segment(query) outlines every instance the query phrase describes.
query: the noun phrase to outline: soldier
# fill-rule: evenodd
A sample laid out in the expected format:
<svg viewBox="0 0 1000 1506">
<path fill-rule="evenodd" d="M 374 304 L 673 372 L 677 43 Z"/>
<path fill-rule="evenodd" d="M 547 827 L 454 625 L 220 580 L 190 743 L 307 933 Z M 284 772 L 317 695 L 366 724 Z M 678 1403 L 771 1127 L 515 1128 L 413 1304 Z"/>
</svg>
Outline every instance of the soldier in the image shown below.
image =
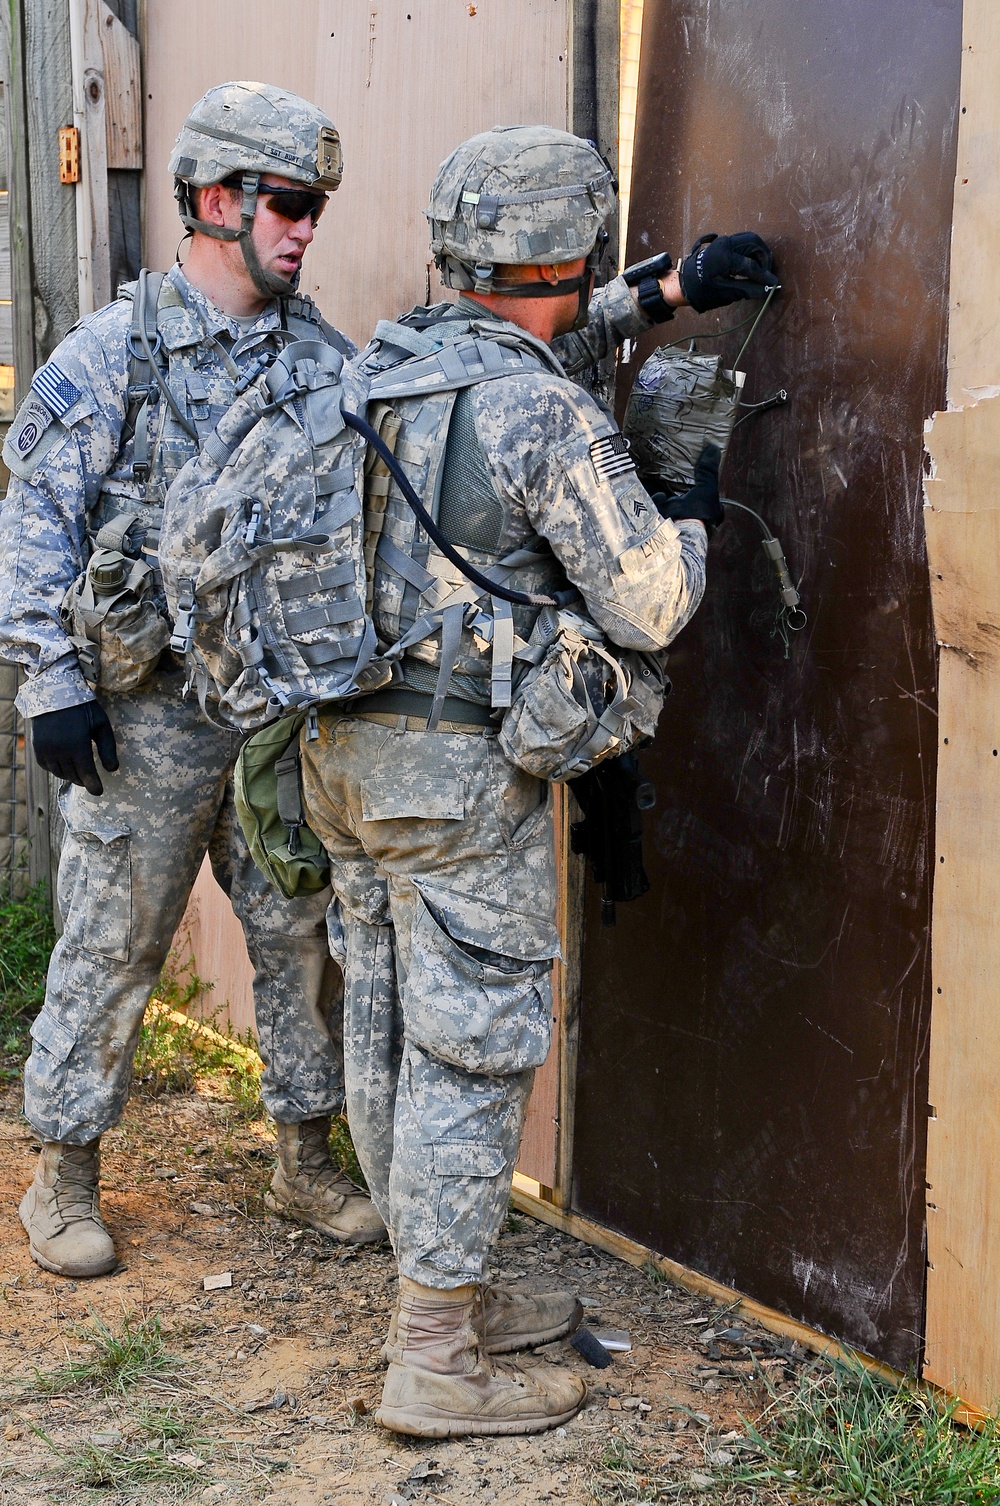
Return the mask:
<svg viewBox="0 0 1000 1506">
<path fill-rule="evenodd" d="M 524 594 L 513 610 L 484 590 L 479 597 L 418 524 L 395 482 L 366 499 L 366 526 L 374 561 L 374 622 L 381 643 L 403 645 L 397 683 L 319 718 L 319 737 L 301 744 L 307 818 L 329 852 L 336 901 L 329 920 L 332 945 L 345 970 L 345 1046 L 349 1117 L 363 1169 L 393 1241 L 401 1279 L 379 1420 L 398 1432 L 427 1436 L 533 1432 L 562 1423 L 580 1407 L 586 1387 L 565 1370 L 494 1368 L 490 1356 L 557 1338 L 579 1321 L 580 1306 L 569 1292 L 536 1297 L 488 1286 L 488 1258 L 504 1218 L 533 1074 L 550 1049 L 551 967 L 559 951 L 553 830 L 548 786 L 503 757 L 494 710 L 509 699 L 512 654 L 531 637 L 541 595 L 572 586 L 608 639 L 621 648 L 660 652 L 689 619 L 703 596 L 707 527 L 719 521 L 718 461 L 703 460 L 697 484 L 662 517 L 638 479 L 616 425 L 601 405 L 565 375 L 552 346 L 582 370 L 614 342 L 686 302 L 705 308 L 763 293 L 773 283 L 767 246 L 754 235 L 705 239 L 675 273 L 660 266 L 604 290 L 586 334 L 572 334 L 585 318 L 605 221 L 615 203 L 613 175 L 591 144 L 549 127 L 514 127 L 480 134 L 457 149 L 440 168 L 427 211 L 438 268 L 459 301 L 413 312 L 394 326 L 383 325 L 361 363 L 371 379 L 372 422 L 391 407 L 395 452 L 444 534 L 481 573 Z"/>
<path fill-rule="evenodd" d="M 342 984 L 327 950 L 324 917 L 328 894 L 289 902 L 268 888 L 249 856 L 233 809 L 231 776 L 241 740 L 182 699 L 183 669 L 160 637 L 151 664 L 123 674 L 108 635 L 101 650 L 60 614 L 61 603 L 97 547 L 154 563 L 165 489 L 233 400 L 289 339 L 324 339 L 349 355 L 354 349 L 296 289 L 304 253 L 343 168 L 339 136 L 328 117 L 310 102 L 270 85 L 238 81 L 213 88 L 194 106 L 175 143 L 169 166 L 183 223 L 192 239 L 186 264 L 122 289 L 116 302 L 80 321 L 36 374 L 3 451 L 13 477 L 0 522 L 0 648 L 28 672 L 18 698 L 40 766 L 64 781 L 59 804 L 66 826 L 57 893 L 65 929 L 53 953 L 25 1077 L 25 1114 L 44 1143 L 35 1176 L 19 1208 L 35 1262 L 65 1277 L 96 1276 L 114 1269 L 117 1257 L 99 1207 L 99 1138 L 124 1111 L 141 1021 L 205 853 L 241 921 L 254 968 L 254 997 L 266 1106 L 277 1122 L 279 1161 L 266 1201 L 269 1209 L 348 1243 L 381 1239 L 385 1228 L 370 1202 L 329 1158 L 330 1117 L 343 1109 Z M 96 771 L 92 743 L 107 774 Z"/>
</svg>

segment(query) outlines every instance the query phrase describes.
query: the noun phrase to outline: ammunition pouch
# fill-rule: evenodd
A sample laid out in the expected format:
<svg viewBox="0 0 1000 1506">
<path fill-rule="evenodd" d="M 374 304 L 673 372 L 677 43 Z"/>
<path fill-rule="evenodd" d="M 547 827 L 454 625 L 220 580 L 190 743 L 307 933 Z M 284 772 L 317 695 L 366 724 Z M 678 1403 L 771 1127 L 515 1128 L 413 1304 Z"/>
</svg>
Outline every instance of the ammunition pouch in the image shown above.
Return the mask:
<svg viewBox="0 0 1000 1506">
<path fill-rule="evenodd" d="M 129 534 L 139 515 L 126 513 L 101 529 L 86 569 L 70 586 L 59 609 L 63 626 L 75 649 L 86 681 L 95 690 L 122 692 L 134 690 L 150 679 L 170 638 L 170 626 L 158 597 L 155 568 L 132 554 Z"/>
</svg>

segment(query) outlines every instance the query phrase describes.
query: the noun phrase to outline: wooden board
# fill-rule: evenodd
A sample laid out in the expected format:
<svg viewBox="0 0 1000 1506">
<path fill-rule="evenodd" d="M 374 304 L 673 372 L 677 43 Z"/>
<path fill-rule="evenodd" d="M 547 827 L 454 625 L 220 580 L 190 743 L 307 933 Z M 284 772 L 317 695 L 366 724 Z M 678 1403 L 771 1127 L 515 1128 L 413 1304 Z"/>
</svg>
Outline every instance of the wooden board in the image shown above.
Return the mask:
<svg viewBox="0 0 1000 1506">
<path fill-rule="evenodd" d="M 102 35 L 105 8 L 99 0 L 70 0 L 69 9 L 71 34 L 73 121 L 80 134 L 80 179 L 76 186 L 77 263 L 79 312 L 81 316 L 104 306 L 111 298 L 109 234 L 106 92 Z"/>
<path fill-rule="evenodd" d="M 467 135 L 503 122 L 537 121 L 566 126 L 568 73 L 568 0 L 481 0 L 473 7 L 459 0 L 401 0 L 389 5 L 350 0 L 213 0 L 148 0 L 146 42 L 147 201 L 146 258 L 150 266 L 169 266 L 181 233 L 165 163 L 188 106 L 208 87 L 226 78 L 260 78 L 293 89 L 327 108 L 342 135 L 346 176 L 325 215 L 307 259 L 302 288 L 314 295 L 328 318 L 358 341 L 366 340 L 378 317 L 394 314 L 438 292 L 437 278 L 429 271 L 426 222 L 421 212 L 438 163 Z"/>
<path fill-rule="evenodd" d="M 1000 146 L 1000 14 L 992 0 L 965 0 L 961 89 L 950 292 L 948 411 L 935 414 L 926 438 L 932 468 L 925 482 L 928 555 L 936 634 L 940 644 L 937 812 L 932 940 L 932 987 L 927 1168 L 928 1257 L 925 1376 L 987 1408 L 1000 1396 L 1000 1080 L 1000 934 L 996 828 L 1000 805 L 1000 477 L 1000 272 L 984 240 L 1000 218 L 1000 183 L 995 172 Z"/>
<path fill-rule="evenodd" d="M 658 789 L 644 847 L 651 892 L 619 910 L 616 928 L 602 932 L 592 889 L 586 911 L 572 1206 L 575 1211 L 902 1369 L 920 1360 L 925 1274 L 923 1244 L 930 905 L 936 658 L 923 532 L 921 480 L 923 424 L 944 400 L 948 269 L 961 49 L 961 9 L 931 0 L 851 0 L 805 7 L 796 0 L 645 0 L 628 257 L 686 250 L 702 232 L 755 228 L 773 245 L 783 288 L 744 358 L 749 402 L 787 390 L 789 404 L 741 423 L 727 457 L 724 491 L 760 512 L 781 540 L 810 621 L 787 651 L 776 631 L 776 590 L 752 519 L 732 515 L 710 544 L 706 601 L 670 651 L 674 691 L 640 767 Z M 640 341 L 629 375 L 657 342 L 732 331 L 703 345 L 735 361 L 745 309 L 696 316 L 687 311 Z"/>
<path fill-rule="evenodd" d="M 183 967 L 193 956 L 195 973 L 213 986 L 199 1002 L 199 1012 L 239 1035 L 255 1030 L 252 989 L 253 969 L 248 956 L 241 928 L 228 899 L 215 881 L 207 856 L 201 868 L 173 945 L 173 958 Z"/>
<path fill-rule="evenodd" d="M 107 166 L 109 170 L 137 170 L 143 167 L 142 138 L 142 108 L 140 50 L 138 41 L 105 4 L 99 4 L 99 23 L 103 57 L 106 100 L 106 142 Z"/>
</svg>

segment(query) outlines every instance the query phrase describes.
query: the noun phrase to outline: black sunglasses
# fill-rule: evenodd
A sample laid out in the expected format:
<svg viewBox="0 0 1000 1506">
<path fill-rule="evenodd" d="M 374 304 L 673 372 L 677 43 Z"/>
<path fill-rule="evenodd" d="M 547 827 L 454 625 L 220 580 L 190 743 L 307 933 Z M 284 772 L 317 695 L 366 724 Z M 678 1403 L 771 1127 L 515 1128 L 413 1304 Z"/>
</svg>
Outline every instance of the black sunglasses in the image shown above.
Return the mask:
<svg viewBox="0 0 1000 1506">
<path fill-rule="evenodd" d="M 304 189 L 274 185 L 260 182 L 258 186 L 258 195 L 272 212 L 292 223 L 297 223 L 307 216 L 315 228 L 329 200 L 326 194 Z M 234 189 L 242 189 L 242 177 L 225 179 L 224 186 Z"/>
</svg>

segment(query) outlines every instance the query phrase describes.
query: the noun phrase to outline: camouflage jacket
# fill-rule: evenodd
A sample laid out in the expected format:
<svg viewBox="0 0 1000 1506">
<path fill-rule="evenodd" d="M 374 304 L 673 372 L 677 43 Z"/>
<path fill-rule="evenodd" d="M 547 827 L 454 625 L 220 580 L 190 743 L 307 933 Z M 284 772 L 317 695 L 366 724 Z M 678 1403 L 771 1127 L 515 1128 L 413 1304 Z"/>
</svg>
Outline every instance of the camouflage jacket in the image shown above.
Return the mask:
<svg viewBox="0 0 1000 1506">
<path fill-rule="evenodd" d="M 123 512 L 137 512 L 148 542 L 144 551 L 154 557 L 165 488 L 198 447 L 162 399 L 150 407 L 150 475 L 144 484 L 133 477 L 134 440 L 122 438 L 129 400 L 132 287 L 122 289 L 117 301 L 79 321 L 40 369 L 8 435 L 3 454 L 13 479 L 0 511 L 0 655 L 28 672 L 16 703 L 23 716 L 30 717 L 94 699 L 60 621 L 59 608 L 67 589 L 85 567 L 93 541 L 102 525 Z M 254 373 L 260 356 L 275 349 L 273 332 L 283 328 L 279 304 L 273 302 L 249 326 L 222 313 L 174 266 L 166 276 L 157 319 L 170 391 L 203 442 L 232 401 L 238 381 Z"/>
</svg>

